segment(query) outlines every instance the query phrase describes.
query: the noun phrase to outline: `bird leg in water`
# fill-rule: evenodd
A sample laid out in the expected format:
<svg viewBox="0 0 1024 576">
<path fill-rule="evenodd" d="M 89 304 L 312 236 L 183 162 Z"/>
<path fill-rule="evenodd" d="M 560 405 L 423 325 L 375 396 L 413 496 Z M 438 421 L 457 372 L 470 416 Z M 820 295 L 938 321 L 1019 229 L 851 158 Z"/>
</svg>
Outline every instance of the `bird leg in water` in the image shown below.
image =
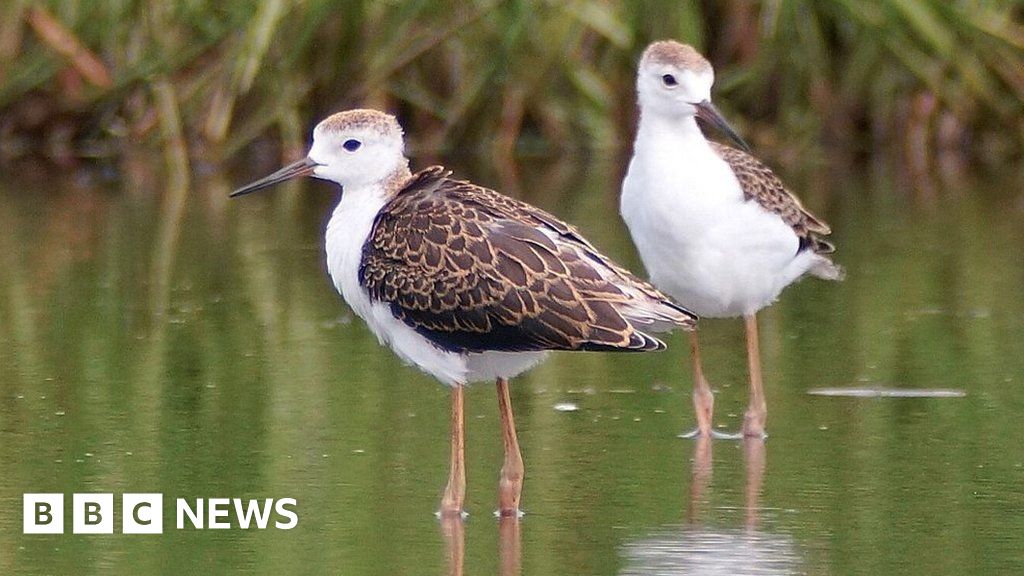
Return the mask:
<svg viewBox="0 0 1024 576">
<path fill-rule="evenodd" d="M 744 416 L 743 435 L 749 437 L 766 438 L 765 427 L 767 412 L 762 379 L 759 349 L 759 340 L 756 314 L 745 315 L 748 363 L 750 379 L 750 396 L 748 408 Z"/>
<path fill-rule="evenodd" d="M 697 330 L 690 331 L 691 353 L 694 381 L 693 388 L 693 403 L 697 421 L 697 428 L 693 431 L 684 435 L 686 437 L 713 437 L 712 424 L 714 397 L 709 385 L 703 373 L 698 341 Z"/>
<path fill-rule="evenodd" d="M 452 390 L 451 427 L 451 450 L 449 479 L 442 498 L 441 507 L 439 512 L 441 516 L 461 515 L 463 511 L 463 506 L 465 494 L 465 473 L 464 450 L 465 445 L 464 430 L 464 391 L 462 385 L 455 385 Z"/>
<path fill-rule="evenodd" d="M 496 384 L 504 448 L 504 462 L 501 470 L 499 482 L 499 516 L 518 516 L 519 508 L 524 471 L 524 467 L 516 432 L 509 392 L 508 380 L 504 378 L 498 378 Z"/>
</svg>

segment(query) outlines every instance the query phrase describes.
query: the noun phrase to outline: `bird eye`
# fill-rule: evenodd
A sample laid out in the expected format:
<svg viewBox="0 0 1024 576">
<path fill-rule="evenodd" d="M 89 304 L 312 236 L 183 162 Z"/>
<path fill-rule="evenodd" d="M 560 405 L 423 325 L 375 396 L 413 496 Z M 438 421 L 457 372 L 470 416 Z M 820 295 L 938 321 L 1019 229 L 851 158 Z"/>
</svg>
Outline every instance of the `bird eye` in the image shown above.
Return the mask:
<svg viewBox="0 0 1024 576">
<path fill-rule="evenodd" d="M 360 141 L 353 139 L 347 139 L 343 144 L 344 149 L 350 152 L 354 152 L 360 148 L 362 143 Z"/>
<path fill-rule="evenodd" d="M 675 77 L 671 74 L 666 74 L 662 76 L 662 80 L 665 86 L 672 87 L 677 85 L 678 83 Z"/>
</svg>

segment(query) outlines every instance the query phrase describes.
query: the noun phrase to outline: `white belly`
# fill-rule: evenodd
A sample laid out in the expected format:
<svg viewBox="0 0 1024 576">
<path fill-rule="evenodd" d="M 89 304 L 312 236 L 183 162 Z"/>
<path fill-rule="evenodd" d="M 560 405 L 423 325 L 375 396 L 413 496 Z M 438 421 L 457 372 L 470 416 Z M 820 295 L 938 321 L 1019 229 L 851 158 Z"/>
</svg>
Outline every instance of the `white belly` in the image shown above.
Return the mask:
<svg viewBox="0 0 1024 576">
<path fill-rule="evenodd" d="M 745 201 L 728 165 L 716 156 L 696 157 L 689 153 L 690 162 L 677 162 L 674 169 L 651 170 L 652 163 L 634 160 L 624 181 L 621 203 L 621 212 L 653 283 L 700 316 L 723 317 L 751 314 L 774 301 L 784 287 L 803 274 L 813 261 L 813 254 L 797 253 L 798 239 L 793 230 L 777 216 L 766 211 L 754 201 Z"/>
<path fill-rule="evenodd" d="M 381 343 L 388 346 L 406 363 L 415 365 L 447 385 L 456 386 L 503 377 L 511 378 L 532 367 L 544 358 L 546 352 L 459 354 L 442 350 L 393 315 L 388 304 L 372 301 L 359 283 L 358 272 L 364 244 L 369 235 L 375 218 L 384 203 L 383 198 L 371 192 L 352 190 L 344 193 L 328 224 L 326 234 L 326 250 L 328 271 L 337 289 L 354 313 L 362 318 Z"/>
</svg>

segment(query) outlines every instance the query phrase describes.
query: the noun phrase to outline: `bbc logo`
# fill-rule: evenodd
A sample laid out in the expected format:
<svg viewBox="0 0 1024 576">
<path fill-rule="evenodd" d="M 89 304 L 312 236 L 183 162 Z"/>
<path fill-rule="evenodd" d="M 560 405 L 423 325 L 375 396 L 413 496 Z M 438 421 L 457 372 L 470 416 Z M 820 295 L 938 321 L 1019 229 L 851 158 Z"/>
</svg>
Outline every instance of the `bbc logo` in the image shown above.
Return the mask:
<svg viewBox="0 0 1024 576">
<path fill-rule="evenodd" d="M 127 493 L 122 495 L 121 532 L 125 534 L 163 534 L 163 495 L 158 493 Z M 72 532 L 76 534 L 112 534 L 114 530 L 114 495 L 109 493 L 85 494 L 75 493 L 72 497 Z M 64 534 L 64 493 L 25 493 L 23 497 L 23 534 Z"/>
<path fill-rule="evenodd" d="M 266 498 L 254 499 L 232 498 L 176 498 L 174 504 L 176 522 L 172 525 L 177 529 L 227 529 L 235 527 L 245 530 L 252 528 L 263 530 L 271 527 L 282 530 L 292 530 L 298 523 L 297 501 L 293 498 Z M 76 534 L 113 534 L 115 522 L 114 493 L 74 493 L 72 497 L 72 531 Z M 121 534 L 163 534 L 163 495 L 158 493 L 126 493 L 121 495 Z M 23 534 L 63 534 L 65 529 L 65 495 L 58 493 L 29 493 L 23 495 Z"/>
</svg>

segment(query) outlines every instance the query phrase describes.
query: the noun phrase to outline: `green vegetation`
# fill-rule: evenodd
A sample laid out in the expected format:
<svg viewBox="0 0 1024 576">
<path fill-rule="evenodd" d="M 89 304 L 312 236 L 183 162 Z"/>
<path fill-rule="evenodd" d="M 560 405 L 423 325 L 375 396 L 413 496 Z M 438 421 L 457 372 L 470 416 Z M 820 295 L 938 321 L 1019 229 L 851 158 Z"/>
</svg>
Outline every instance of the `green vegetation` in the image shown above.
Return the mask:
<svg viewBox="0 0 1024 576">
<path fill-rule="evenodd" d="M 308 125 L 336 109 L 364 105 L 400 112 L 417 150 L 481 150 L 499 155 L 517 152 L 621 146 L 630 139 L 635 61 L 647 42 L 666 36 L 689 42 L 706 52 L 718 70 L 718 102 L 756 143 L 770 150 L 799 150 L 823 140 L 854 151 L 880 141 L 898 142 L 920 157 L 931 151 L 981 149 L 1000 159 L 1018 155 L 1024 132 L 1024 8 L 1018 0 L 800 0 L 699 2 L 682 0 L 619 2 L 604 0 L 328 1 L 243 0 L 172 3 L 138 0 L 105 2 L 12 0 L 0 6 L 0 160 L 41 153 L 57 159 L 118 154 L 126 141 L 171 142 L 172 148 L 216 161 L 266 135 L 272 135 L 288 154 L 304 146 Z"/>
</svg>

